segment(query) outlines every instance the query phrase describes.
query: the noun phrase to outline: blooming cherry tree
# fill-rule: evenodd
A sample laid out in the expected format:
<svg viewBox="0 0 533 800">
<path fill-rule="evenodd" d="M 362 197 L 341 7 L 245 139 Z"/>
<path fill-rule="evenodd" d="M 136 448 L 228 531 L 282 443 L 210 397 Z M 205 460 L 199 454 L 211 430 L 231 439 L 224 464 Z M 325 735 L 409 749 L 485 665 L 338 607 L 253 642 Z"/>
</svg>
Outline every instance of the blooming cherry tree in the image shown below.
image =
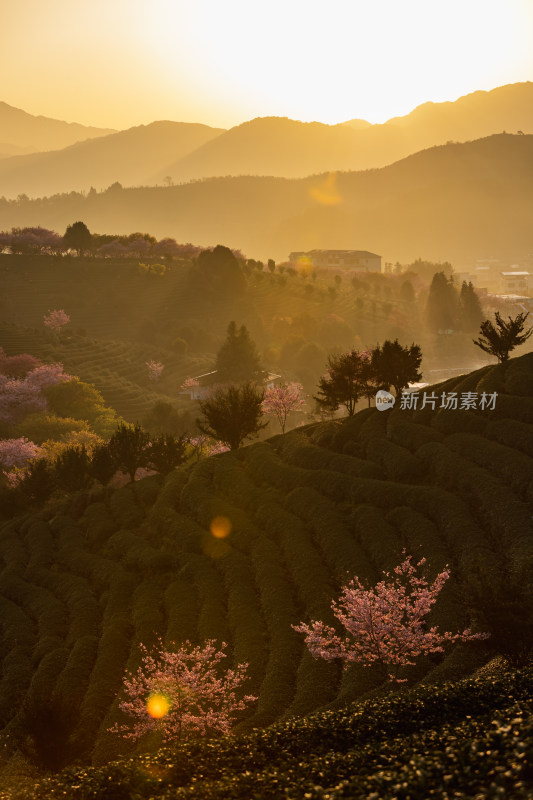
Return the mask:
<svg viewBox="0 0 533 800">
<path fill-rule="evenodd" d="M 265 397 L 262 404 L 262 409 L 264 413 L 274 416 L 278 419 L 283 433 L 285 432 L 285 428 L 288 415 L 292 412 L 298 410 L 306 403 L 302 396 L 303 392 L 303 386 L 299 383 L 291 382 L 267 389 L 265 393 Z"/>
<path fill-rule="evenodd" d="M 35 387 L 41 390 L 57 384 L 61 382 L 66 382 L 72 380 L 72 376 L 64 372 L 62 363 L 49 363 L 38 366 L 26 374 L 25 382 L 30 386 Z"/>
<path fill-rule="evenodd" d="M 42 393 L 43 389 L 61 382 L 70 380 L 71 376 L 65 373 L 61 364 L 42 364 L 26 374 L 25 378 L 11 379 L 0 373 L 0 422 L 15 423 L 21 420 L 29 413 L 42 411 L 46 409 L 46 399 Z"/>
<path fill-rule="evenodd" d="M 132 725 L 116 725 L 109 730 L 122 734 L 125 739 L 137 740 L 146 733 L 156 730 L 161 732 L 165 742 L 216 731 L 226 734 L 231 730 L 232 716 L 257 698 L 248 694 L 238 700 L 236 691 L 246 678 L 247 664 L 239 664 L 236 669 L 221 672 L 219 664 L 226 656 L 224 642 L 218 650 L 213 639 L 206 641 L 203 646 L 192 647 L 188 641 L 175 651 L 167 650 L 159 638 L 159 652 L 152 656 L 142 644 L 142 663 L 136 673 L 127 673 L 124 682 L 124 691 L 128 698 L 119 704 L 119 708 L 132 718 Z"/>
<path fill-rule="evenodd" d="M 49 311 L 49 314 L 43 317 L 43 321 L 45 326 L 56 332 L 60 331 L 62 327 L 70 322 L 70 318 L 66 312 L 62 310 L 57 310 Z"/>
<path fill-rule="evenodd" d="M 25 437 L 20 437 L 15 439 L 10 439 L 0 440 L 0 468 L 5 471 L 11 470 L 15 467 L 22 467 L 26 465 L 28 461 L 41 455 L 41 448 Z"/>
<path fill-rule="evenodd" d="M 148 368 L 150 380 L 155 381 L 159 379 L 164 368 L 163 364 L 154 360 L 151 360 L 145 363 Z"/>
<path fill-rule="evenodd" d="M 327 660 L 341 659 L 346 667 L 349 663 L 356 662 L 369 666 L 376 664 L 393 672 L 388 676 L 390 680 L 400 682 L 396 675 L 398 668 L 415 664 L 413 659 L 422 654 L 443 652 L 443 645 L 453 642 L 489 638 L 487 633 L 474 634 L 467 628 L 461 633 L 439 632 L 436 626 L 427 628 L 426 618 L 450 574 L 446 567 L 431 584 L 421 572 L 425 558 L 413 565 L 411 556 L 407 556 L 401 564 L 394 569 L 394 575 L 383 573 L 384 579 L 371 589 L 366 588 L 357 577 L 342 588 L 339 600 L 332 603 L 333 613 L 346 630 L 347 635 L 341 638 L 332 628 L 319 621 L 293 626 L 296 631 L 305 634 L 307 647 L 315 658 L 321 657 Z"/>
</svg>

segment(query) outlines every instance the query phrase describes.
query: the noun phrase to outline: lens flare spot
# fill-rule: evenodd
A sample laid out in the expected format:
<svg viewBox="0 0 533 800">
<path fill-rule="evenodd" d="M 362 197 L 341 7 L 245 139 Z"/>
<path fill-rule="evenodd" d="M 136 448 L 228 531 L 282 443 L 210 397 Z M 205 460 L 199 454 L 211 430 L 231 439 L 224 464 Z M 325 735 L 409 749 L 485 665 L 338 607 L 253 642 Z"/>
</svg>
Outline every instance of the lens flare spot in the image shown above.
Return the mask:
<svg viewBox="0 0 533 800">
<path fill-rule="evenodd" d="M 220 539 L 224 539 L 231 533 L 232 527 L 230 520 L 226 517 L 222 516 L 216 516 L 212 521 L 210 525 L 210 529 L 211 533 L 215 538 Z"/>
<path fill-rule="evenodd" d="M 167 715 L 171 706 L 170 702 L 166 696 L 159 693 L 151 694 L 147 701 L 147 711 L 150 717 L 154 719 L 161 719 Z"/>
<path fill-rule="evenodd" d="M 335 172 L 330 172 L 325 180 L 309 189 L 310 196 L 319 204 L 328 206 L 341 204 L 342 198 L 336 186 L 337 176 Z"/>
</svg>

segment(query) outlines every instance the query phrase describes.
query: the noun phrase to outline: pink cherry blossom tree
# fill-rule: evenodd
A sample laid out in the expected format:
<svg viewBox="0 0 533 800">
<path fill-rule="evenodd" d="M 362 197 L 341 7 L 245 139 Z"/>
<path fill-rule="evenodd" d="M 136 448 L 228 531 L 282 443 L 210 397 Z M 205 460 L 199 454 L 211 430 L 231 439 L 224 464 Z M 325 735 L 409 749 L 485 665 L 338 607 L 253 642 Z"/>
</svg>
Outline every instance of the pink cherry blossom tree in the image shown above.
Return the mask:
<svg viewBox="0 0 533 800">
<path fill-rule="evenodd" d="M 62 327 L 70 322 L 70 317 L 63 309 L 50 311 L 49 313 L 42 318 L 45 326 L 56 332 L 60 331 Z"/>
<path fill-rule="evenodd" d="M 38 457 L 41 453 L 41 448 L 25 437 L 21 437 L 14 439 L 10 439 L 0 440 L 0 468 L 5 472 L 17 467 L 23 467 L 32 459 Z"/>
<path fill-rule="evenodd" d="M 180 391 L 190 393 L 192 399 L 195 393 L 195 391 L 199 386 L 199 381 L 195 378 L 191 377 L 187 377 L 180 387 Z"/>
<path fill-rule="evenodd" d="M 164 365 L 160 362 L 153 360 L 146 362 L 148 369 L 150 381 L 158 381 L 164 368 Z"/>
<path fill-rule="evenodd" d="M 378 665 L 384 670 L 389 670 L 389 680 L 399 682 L 397 675 L 399 668 L 415 664 L 413 659 L 422 654 L 443 652 L 443 646 L 455 641 L 465 641 L 488 638 L 488 634 L 482 633 L 474 634 L 467 628 L 461 633 L 440 632 L 436 626 L 427 628 L 426 618 L 450 574 L 447 566 L 431 583 L 421 570 L 426 561 L 423 557 L 417 564 L 412 564 L 412 556 L 407 556 L 401 564 L 394 569 L 394 575 L 383 573 L 384 578 L 373 588 L 366 588 L 357 577 L 341 589 L 339 600 L 331 602 L 333 613 L 346 630 L 347 635 L 340 637 L 333 628 L 319 621 L 293 626 L 296 631 L 304 634 L 307 647 L 314 657 L 328 660 L 341 659 L 345 667 L 354 662 L 367 666 Z"/>
<path fill-rule="evenodd" d="M 46 409 L 46 399 L 42 393 L 43 389 L 61 382 L 70 380 L 71 376 L 65 373 L 61 364 L 41 364 L 27 373 L 25 378 L 11 379 L 0 373 L 0 422 L 15 423 L 23 419 L 29 413 L 42 411 Z"/>
<path fill-rule="evenodd" d="M 241 710 L 258 698 L 250 695 L 237 699 L 237 690 L 246 678 L 247 664 L 239 664 L 236 669 L 221 670 L 219 664 L 226 656 L 224 642 L 218 650 L 213 639 L 206 641 L 203 646 L 192 647 L 187 640 L 176 650 L 166 650 L 160 638 L 158 653 L 153 655 L 141 644 L 142 664 L 135 673 L 127 673 L 124 682 L 124 691 L 128 699 L 119 702 L 119 709 L 132 718 L 131 724 L 113 726 L 110 730 L 122 734 L 124 738 L 136 740 L 151 731 L 159 731 L 166 742 L 217 731 L 226 734 L 230 732 L 234 713 Z"/>
<path fill-rule="evenodd" d="M 300 383 L 292 382 L 267 389 L 265 393 L 265 397 L 262 404 L 262 409 L 264 413 L 274 416 L 278 419 L 283 433 L 284 433 L 288 415 L 293 412 L 299 410 L 305 403 L 303 396 L 303 387 Z"/>
<path fill-rule="evenodd" d="M 46 400 L 38 386 L 32 384 L 25 379 L 8 379 L 5 375 L 0 375 L 0 422 L 11 424 L 19 422 L 29 413 L 43 411 L 46 407 Z"/>
<path fill-rule="evenodd" d="M 40 360 L 26 353 L 12 356 L 7 356 L 4 350 L 0 346 L 0 373 L 8 376 L 12 378 L 18 378 L 22 377 L 28 372 L 41 364 Z"/>
<path fill-rule="evenodd" d="M 36 387 L 42 390 L 58 383 L 70 381 L 74 377 L 64 372 L 63 364 L 59 363 L 46 363 L 38 366 L 26 374 L 25 382 L 30 386 Z"/>
</svg>

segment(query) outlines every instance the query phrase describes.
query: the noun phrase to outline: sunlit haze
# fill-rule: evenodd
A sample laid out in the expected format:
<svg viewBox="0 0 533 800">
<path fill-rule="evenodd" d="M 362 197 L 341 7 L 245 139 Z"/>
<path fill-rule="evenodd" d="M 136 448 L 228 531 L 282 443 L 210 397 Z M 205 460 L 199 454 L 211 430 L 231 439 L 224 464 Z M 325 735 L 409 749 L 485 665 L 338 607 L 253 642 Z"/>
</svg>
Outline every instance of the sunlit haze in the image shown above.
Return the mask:
<svg viewBox="0 0 533 800">
<path fill-rule="evenodd" d="M 473 91 L 533 79 L 533 53 L 531 46 L 533 3 L 528 0 L 359 0 L 272 0 L 267 5 L 240 0 L 100 0 L 87 3 L 77 0 L 6 0 L 2 3 L 1 100 L 35 114 L 101 126 L 123 128 L 163 118 L 228 127 L 258 116 L 281 116 L 332 123 L 358 118 L 377 123 L 407 113 L 422 102 L 454 100 Z"/>
</svg>

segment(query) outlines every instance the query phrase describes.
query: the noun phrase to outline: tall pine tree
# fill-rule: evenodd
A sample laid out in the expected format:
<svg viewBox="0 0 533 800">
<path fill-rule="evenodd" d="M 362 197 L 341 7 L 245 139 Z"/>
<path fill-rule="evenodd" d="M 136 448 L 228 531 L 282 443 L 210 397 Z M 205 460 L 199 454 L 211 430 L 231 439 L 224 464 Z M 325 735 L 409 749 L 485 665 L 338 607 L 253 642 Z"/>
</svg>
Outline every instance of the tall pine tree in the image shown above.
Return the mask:
<svg viewBox="0 0 533 800">
<path fill-rule="evenodd" d="M 457 290 L 453 282 L 453 277 L 447 278 L 444 272 L 437 272 L 433 277 L 430 287 L 426 309 L 426 322 L 429 329 L 434 333 L 447 330 L 456 330 L 458 322 L 459 302 Z"/>
<path fill-rule="evenodd" d="M 461 288 L 459 302 L 459 327 L 463 332 L 470 333 L 477 332 L 484 316 L 477 293 L 476 293 L 472 282 L 463 281 Z"/>
<path fill-rule="evenodd" d="M 239 329 L 233 320 L 228 326 L 226 339 L 218 352 L 215 367 L 217 371 L 217 382 L 239 384 L 256 379 L 261 372 L 261 366 L 256 346 L 250 336 L 248 329 L 242 324 Z"/>
</svg>

